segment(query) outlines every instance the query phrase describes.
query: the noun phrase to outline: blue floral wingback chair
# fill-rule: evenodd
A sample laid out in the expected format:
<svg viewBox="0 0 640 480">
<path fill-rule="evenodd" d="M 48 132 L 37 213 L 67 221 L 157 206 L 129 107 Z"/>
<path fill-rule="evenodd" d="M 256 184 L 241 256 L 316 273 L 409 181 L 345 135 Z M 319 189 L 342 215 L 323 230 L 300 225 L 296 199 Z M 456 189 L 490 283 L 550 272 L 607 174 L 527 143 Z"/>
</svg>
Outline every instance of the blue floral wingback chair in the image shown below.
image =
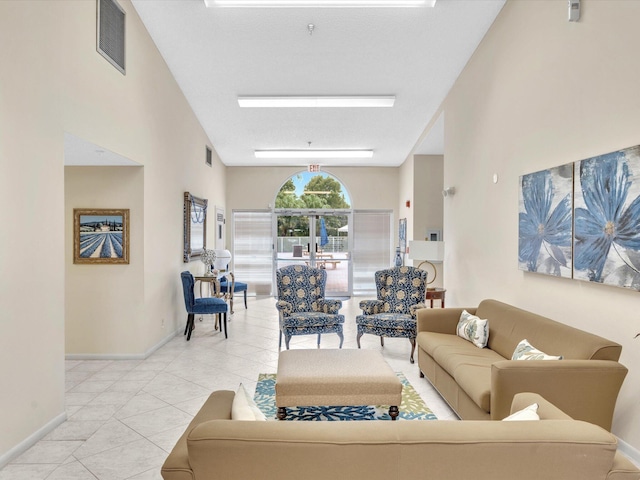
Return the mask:
<svg viewBox="0 0 640 480">
<path fill-rule="evenodd" d="M 303 265 L 292 265 L 276 270 L 278 296 L 276 306 L 279 312 L 280 333 L 279 344 L 281 349 L 282 337 L 284 333 L 286 349 L 289 349 L 289 343 L 292 335 L 299 335 L 318 334 L 317 344 L 320 348 L 321 333 L 337 333 L 340 340 L 340 347 L 342 349 L 344 316 L 338 313 L 343 304 L 340 300 L 324 299 L 327 272 L 322 269 L 310 267 Z"/>
<path fill-rule="evenodd" d="M 406 266 L 387 269 L 376 272 L 375 277 L 377 292 L 377 300 L 364 300 L 359 303 L 363 314 L 356 317 L 357 331 L 357 344 L 360 349 L 360 338 L 366 333 L 381 336 L 381 345 L 384 346 L 384 337 L 404 337 L 409 339 L 412 345 L 410 358 L 410 362 L 414 363 L 415 340 L 417 331 L 416 324 L 416 311 L 421 308 L 425 308 L 424 300 L 425 300 L 427 275 L 426 271 L 413 267 Z"/>
</svg>

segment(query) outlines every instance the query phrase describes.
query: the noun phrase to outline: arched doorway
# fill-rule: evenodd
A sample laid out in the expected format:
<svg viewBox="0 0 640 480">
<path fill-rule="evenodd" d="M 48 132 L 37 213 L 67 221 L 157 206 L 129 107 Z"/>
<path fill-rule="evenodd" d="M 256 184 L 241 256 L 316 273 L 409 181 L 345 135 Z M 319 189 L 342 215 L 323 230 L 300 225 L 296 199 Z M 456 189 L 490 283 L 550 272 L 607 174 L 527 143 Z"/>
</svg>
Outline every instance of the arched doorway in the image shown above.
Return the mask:
<svg viewBox="0 0 640 480">
<path fill-rule="evenodd" d="M 274 271 L 284 266 L 298 263 L 323 268 L 327 271 L 326 296 L 352 296 L 352 284 L 351 245 L 349 233 L 349 225 L 352 220 L 351 200 L 345 186 L 334 176 L 325 172 L 318 173 L 302 172 L 292 176 L 284 183 L 276 194 L 273 220 L 274 242 Z"/>
</svg>

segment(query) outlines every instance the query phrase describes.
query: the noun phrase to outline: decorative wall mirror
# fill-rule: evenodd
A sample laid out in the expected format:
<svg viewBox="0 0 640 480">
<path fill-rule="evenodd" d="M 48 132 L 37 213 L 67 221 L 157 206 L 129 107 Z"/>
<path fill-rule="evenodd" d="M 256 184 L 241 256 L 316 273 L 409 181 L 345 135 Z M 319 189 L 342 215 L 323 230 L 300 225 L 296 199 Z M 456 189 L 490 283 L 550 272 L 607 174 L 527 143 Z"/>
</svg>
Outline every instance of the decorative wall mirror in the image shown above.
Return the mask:
<svg viewBox="0 0 640 480">
<path fill-rule="evenodd" d="M 188 192 L 184 192 L 184 245 L 183 260 L 186 264 L 194 258 L 199 258 L 206 246 L 206 225 L 208 200 L 199 198 L 192 195 Z"/>
</svg>

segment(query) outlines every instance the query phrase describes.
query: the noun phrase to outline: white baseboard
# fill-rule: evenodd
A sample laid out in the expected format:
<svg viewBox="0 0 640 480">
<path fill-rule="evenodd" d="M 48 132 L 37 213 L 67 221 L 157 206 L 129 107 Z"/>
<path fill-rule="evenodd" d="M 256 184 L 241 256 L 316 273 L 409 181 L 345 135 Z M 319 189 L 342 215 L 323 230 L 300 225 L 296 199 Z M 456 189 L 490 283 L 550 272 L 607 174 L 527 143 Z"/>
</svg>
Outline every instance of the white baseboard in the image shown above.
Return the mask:
<svg viewBox="0 0 640 480">
<path fill-rule="evenodd" d="M 0 470 L 11 461 L 26 451 L 67 419 L 66 411 L 55 417 L 42 427 L 18 444 L 0 456 Z"/>
<path fill-rule="evenodd" d="M 67 417 L 64 411 L 23 441 L 6 452 L 0 455 L 0 469 L 23 453 L 65 421 Z M 168 335 L 155 345 L 142 354 L 66 354 L 64 359 L 71 360 L 141 360 L 145 359 L 176 336 L 182 329 L 180 328 Z"/>
<path fill-rule="evenodd" d="M 137 354 L 65 354 L 65 360 L 144 360 L 167 343 L 179 333 L 183 328 L 179 328 L 162 339 L 156 344 L 143 353 Z"/>
<path fill-rule="evenodd" d="M 636 449 L 629 444 L 623 440 L 617 437 L 618 445 L 618 451 L 628 458 L 630 461 L 636 465 L 636 467 L 640 468 L 640 451 Z"/>
</svg>

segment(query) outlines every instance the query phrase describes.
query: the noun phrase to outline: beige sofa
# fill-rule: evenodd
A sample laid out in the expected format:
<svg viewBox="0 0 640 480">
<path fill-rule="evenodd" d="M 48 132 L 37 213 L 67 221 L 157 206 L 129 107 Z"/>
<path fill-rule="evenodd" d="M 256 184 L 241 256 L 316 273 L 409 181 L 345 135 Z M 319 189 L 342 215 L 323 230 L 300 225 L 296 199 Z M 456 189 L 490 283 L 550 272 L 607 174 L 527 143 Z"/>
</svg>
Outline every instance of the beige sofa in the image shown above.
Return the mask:
<svg viewBox="0 0 640 480">
<path fill-rule="evenodd" d="M 622 346 L 603 338 L 494 300 L 484 300 L 475 308 L 466 308 L 467 311 L 489 321 L 489 336 L 487 348 L 481 349 L 456 335 L 456 327 L 463 308 L 420 309 L 417 316 L 418 367 L 463 420 L 501 419 L 508 415 L 513 396 L 520 392 L 537 392 L 575 419 L 587 421 L 610 430 L 616 400 L 627 371 L 618 361 Z M 562 355 L 564 360 L 539 360 L 515 361 L 510 359 L 518 343 L 526 338 L 536 348 L 550 355 Z"/>
<path fill-rule="evenodd" d="M 640 473 L 627 459 L 616 452 L 616 438 L 598 426 L 573 420 L 540 396 L 526 392 L 515 397 L 512 409 L 517 411 L 535 402 L 539 404 L 538 414 L 545 420 L 525 422 L 462 421 L 362 421 L 342 422 L 230 421 L 234 391 L 217 391 L 212 394 L 180 439 L 162 467 L 162 475 L 165 480 L 300 480 L 378 480 L 406 480 L 410 478 L 425 478 L 431 480 L 499 479 L 540 480 L 638 480 Z"/>
</svg>

